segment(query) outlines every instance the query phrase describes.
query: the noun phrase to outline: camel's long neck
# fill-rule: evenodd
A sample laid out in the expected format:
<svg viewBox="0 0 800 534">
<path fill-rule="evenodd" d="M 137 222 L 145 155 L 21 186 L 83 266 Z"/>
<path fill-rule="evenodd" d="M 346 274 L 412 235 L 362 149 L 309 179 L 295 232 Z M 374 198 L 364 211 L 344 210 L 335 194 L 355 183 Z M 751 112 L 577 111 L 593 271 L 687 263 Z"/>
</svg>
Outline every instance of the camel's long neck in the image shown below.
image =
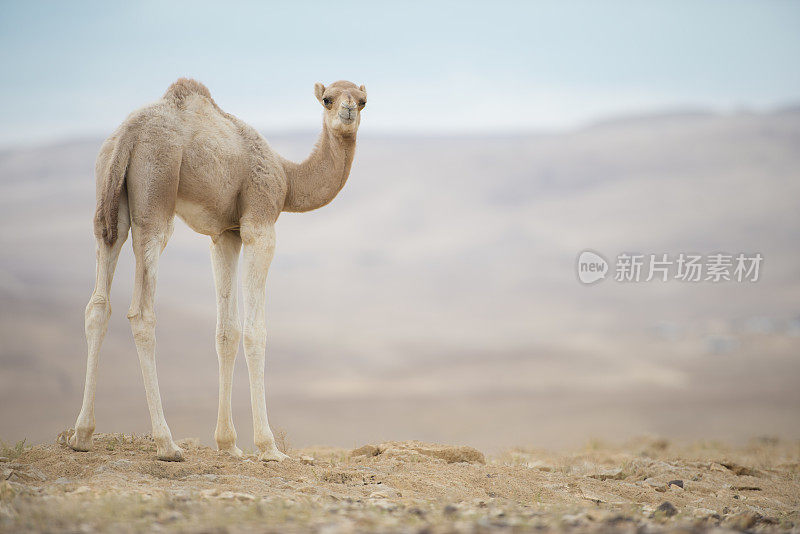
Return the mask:
<svg viewBox="0 0 800 534">
<path fill-rule="evenodd" d="M 349 175 L 354 155 L 356 142 L 355 135 L 345 137 L 333 134 L 324 123 L 323 130 L 310 156 L 300 164 L 281 158 L 281 162 L 286 173 L 288 185 L 287 195 L 283 211 L 296 212 L 305 212 L 319 208 L 331 202 L 343 187 Z"/>
</svg>

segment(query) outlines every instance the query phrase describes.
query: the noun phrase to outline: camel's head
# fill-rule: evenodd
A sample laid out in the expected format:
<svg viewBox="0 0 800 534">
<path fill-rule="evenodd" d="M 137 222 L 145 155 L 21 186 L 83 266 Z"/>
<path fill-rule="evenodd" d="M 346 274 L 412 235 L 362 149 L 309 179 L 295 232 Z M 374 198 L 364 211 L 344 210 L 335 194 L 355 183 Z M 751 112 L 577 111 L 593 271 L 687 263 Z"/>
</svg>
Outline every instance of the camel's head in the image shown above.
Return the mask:
<svg viewBox="0 0 800 534">
<path fill-rule="evenodd" d="M 364 85 L 359 86 L 347 81 L 337 81 L 326 87 L 321 83 L 315 83 L 315 95 L 325 109 L 324 114 L 325 123 L 333 131 L 341 135 L 352 135 L 356 133 L 360 122 L 360 114 L 366 105 L 367 93 Z"/>
</svg>

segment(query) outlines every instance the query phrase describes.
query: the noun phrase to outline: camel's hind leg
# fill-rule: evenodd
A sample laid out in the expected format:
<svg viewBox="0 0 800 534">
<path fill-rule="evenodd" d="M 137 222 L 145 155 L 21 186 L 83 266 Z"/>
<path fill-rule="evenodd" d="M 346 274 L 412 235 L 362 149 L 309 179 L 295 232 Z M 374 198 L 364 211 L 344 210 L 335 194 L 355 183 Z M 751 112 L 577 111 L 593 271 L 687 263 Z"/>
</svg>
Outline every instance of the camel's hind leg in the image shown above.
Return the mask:
<svg viewBox="0 0 800 534">
<path fill-rule="evenodd" d="M 93 433 L 95 429 L 94 403 L 99 352 L 106 333 L 111 312 L 110 299 L 110 289 L 120 251 L 128 236 L 130 225 L 127 198 L 123 193 L 120 203 L 118 223 L 118 237 L 114 245 L 108 246 L 101 238 L 96 241 L 96 281 L 94 290 L 85 311 L 85 332 L 88 350 L 85 386 L 82 407 L 75 425 L 75 432 L 68 443 L 74 450 L 87 451 L 91 448 Z"/>
<path fill-rule="evenodd" d="M 157 275 L 158 259 L 172 233 L 172 218 L 165 225 L 155 230 L 149 230 L 134 224 L 132 230 L 134 252 L 136 259 L 136 267 L 135 282 L 132 303 L 128 314 L 140 362 L 152 426 L 152 434 L 157 447 L 157 455 L 160 460 L 181 461 L 183 458 L 181 449 L 175 444 L 164 415 L 157 376 L 155 354 L 155 325 L 154 302 Z"/>
<path fill-rule="evenodd" d="M 152 435 L 156 444 L 158 459 L 178 462 L 183 459 L 182 451 L 174 442 L 164 414 L 157 376 L 155 354 L 155 323 L 154 302 L 157 276 L 158 260 L 172 233 L 181 159 L 180 150 L 170 146 L 156 146 L 141 142 L 135 149 L 130 161 L 127 175 L 132 242 L 136 265 L 132 302 L 128 314 L 140 363 L 152 427 Z"/>
</svg>

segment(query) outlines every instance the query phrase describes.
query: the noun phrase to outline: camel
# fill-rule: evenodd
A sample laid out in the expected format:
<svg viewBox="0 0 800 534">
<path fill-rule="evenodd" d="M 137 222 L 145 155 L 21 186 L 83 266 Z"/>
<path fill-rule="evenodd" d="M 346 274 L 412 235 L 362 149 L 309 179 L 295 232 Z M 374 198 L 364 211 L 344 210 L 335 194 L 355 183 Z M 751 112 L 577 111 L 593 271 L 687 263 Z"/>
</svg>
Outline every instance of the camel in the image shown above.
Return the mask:
<svg viewBox="0 0 800 534">
<path fill-rule="evenodd" d="M 292 162 L 275 153 L 258 131 L 218 107 L 205 85 L 183 77 L 171 85 L 161 99 L 132 113 L 101 146 L 95 167 L 97 200 L 94 224 L 96 243 L 96 285 L 85 311 L 85 329 L 88 351 L 83 403 L 68 445 L 76 451 L 90 451 L 95 426 L 94 405 L 99 351 L 106 332 L 111 311 L 109 295 L 118 256 L 130 230 L 136 264 L 134 288 L 129 318 L 141 367 L 158 459 L 181 462 L 184 453 L 174 442 L 163 411 L 156 370 L 154 301 L 159 257 L 172 234 L 176 214 L 194 231 L 211 237 L 211 253 L 217 305 L 216 344 L 219 367 L 219 400 L 215 439 L 218 449 L 241 458 L 231 410 L 232 374 L 241 336 L 248 370 L 255 443 L 261 461 L 281 461 L 287 458 L 277 447 L 268 422 L 264 380 L 266 337 L 265 310 L 266 277 L 275 249 L 275 223 L 281 212 L 306 212 L 329 204 L 343 187 L 349 175 L 356 145 L 356 136 L 367 95 L 365 87 L 345 81 L 315 85 L 314 94 L 324 108 L 322 132 L 310 156 L 301 163 Z M 241 328 L 238 314 L 236 272 L 240 250 L 243 258 L 244 324 Z"/>
</svg>

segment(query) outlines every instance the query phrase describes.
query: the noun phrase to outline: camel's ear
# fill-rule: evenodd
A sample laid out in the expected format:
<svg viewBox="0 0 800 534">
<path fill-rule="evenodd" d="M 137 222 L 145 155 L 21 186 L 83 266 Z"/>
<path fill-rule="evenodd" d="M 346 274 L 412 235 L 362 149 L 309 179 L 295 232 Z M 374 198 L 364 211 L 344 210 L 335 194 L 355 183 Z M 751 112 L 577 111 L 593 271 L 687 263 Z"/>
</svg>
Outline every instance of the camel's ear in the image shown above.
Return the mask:
<svg viewBox="0 0 800 534">
<path fill-rule="evenodd" d="M 321 83 L 317 82 L 314 89 L 315 95 L 318 100 L 322 103 L 324 91 L 325 91 L 325 86 Z"/>
<path fill-rule="evenodd" d="M 359 88 L 360 91 L 366 94 L 367 94 L 367 89 L 366 91 L 365 85 L 362 84 Z"/>
</svg>

